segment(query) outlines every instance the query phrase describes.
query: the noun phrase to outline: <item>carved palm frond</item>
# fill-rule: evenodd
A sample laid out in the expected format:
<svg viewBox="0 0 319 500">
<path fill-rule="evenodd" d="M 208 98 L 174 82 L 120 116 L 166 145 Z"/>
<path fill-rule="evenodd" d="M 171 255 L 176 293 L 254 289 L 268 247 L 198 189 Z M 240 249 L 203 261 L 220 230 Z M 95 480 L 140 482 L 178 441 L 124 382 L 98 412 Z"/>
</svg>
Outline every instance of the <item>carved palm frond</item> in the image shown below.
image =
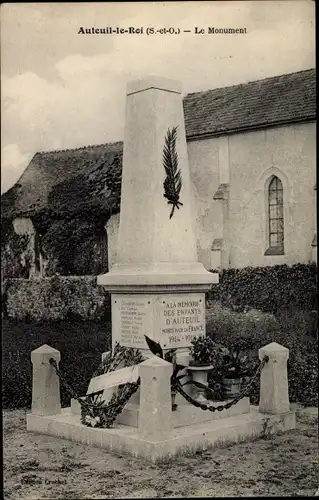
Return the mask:
<svg viewBox="0 0 319 500">
<path fill-rule="evenodd" d="M 163 151 L 163 164 L 166 174 L 166 178 L 163 184 L 164 190 L 164 197 L 168 200 L 167 203 L 172 205 L 172 209 L 169 218 L 171 219 L 174 213 L 175 208 L 179 209 L 179 206 L 184 205 L 179 200 L 180 193 L 182 186 L 182 178 L 180 169 L 178 167 L 178 155 L 176 149 L 177 127 L 173 127 L 172 130 L 168 129 L 165 139 Z"/>
</svg>

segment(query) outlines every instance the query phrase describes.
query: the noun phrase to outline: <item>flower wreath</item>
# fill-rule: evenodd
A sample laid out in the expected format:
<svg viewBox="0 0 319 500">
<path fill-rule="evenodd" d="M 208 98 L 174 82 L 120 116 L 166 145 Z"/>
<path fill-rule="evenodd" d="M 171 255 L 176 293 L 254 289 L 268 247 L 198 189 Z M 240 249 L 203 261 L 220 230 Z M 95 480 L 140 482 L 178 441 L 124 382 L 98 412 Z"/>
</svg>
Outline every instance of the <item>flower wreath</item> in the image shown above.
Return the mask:
<svg viewBox="0 0 319 500">
<path fill-rule="evenodd" d="M 128 383 L 120 385 L 116 388 L 109 402 L 105 402 L 103 398 L 104 390 L 97 391 L 82 398 L 81 409 L 81 420 L 82 424 L 91 427 L 110 428 L 116 418 L 121 412 L 131 397 L 137 390 L 141 381 L 139 379 L 134 383 Z M 116 343 L 113 353 L 109 351 L 96 371 L 93 373 L 93 377 L 114 371 L 121 368 L 133 366 L 141 363 L 144 359 L 141 353 L 138 349 L 128 348 Z"/>
</svg>

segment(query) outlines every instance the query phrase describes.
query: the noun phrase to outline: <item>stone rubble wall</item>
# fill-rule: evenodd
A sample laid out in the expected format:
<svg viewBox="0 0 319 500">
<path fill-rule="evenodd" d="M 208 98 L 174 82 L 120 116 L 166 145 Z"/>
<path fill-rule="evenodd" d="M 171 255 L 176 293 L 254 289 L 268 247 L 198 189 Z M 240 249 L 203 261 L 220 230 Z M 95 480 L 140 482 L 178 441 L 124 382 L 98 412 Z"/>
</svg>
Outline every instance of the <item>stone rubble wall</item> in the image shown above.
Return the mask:
<svg viewBox="0 0 319 500">
<path fill-rule="evenodd" d="M 34 279 L 7 279 L 2 299 L 5 303 L 4 312 L 5 316 L 11 319 L 19 321 L 61 320 L 75 318 L 91 319 L 98 320 L 110 317 L 110 295 L 102 286 L 98 286 L 96 282 L 96 276 L 76 276 L 68 277 L 57 275 L 56 276 Z"/>
<path fill-rule="evenodd" d="M 22 235 L 13 234 L 10 241 L 1 246 L 1 282 L 8 278 L 22 277 L 26 278 L 30 276 L 34 267 L 33 235 L 26 234 Z"/>
</svg>

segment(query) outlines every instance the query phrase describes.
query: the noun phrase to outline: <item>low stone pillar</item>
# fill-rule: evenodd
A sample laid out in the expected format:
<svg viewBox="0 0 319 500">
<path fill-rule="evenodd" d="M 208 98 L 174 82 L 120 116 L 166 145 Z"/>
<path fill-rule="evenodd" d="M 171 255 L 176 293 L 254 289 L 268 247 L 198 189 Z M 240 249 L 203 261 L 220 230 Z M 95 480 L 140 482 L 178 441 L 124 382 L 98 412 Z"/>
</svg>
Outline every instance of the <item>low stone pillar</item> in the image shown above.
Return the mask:
<svg viewBox="0 0 319 500">
<path fill-rule="evenodd" d="M 141 383 L 140 390 L 140 400 L 138 429 L 141 436 L 155 442 L 160 439 L 165 439 L 172 429 L 172 413 L 171 384 L 170 380 L 172 373 L 172 364 L 156 356 L 151 357 L 139 365 L 139 374 Z"/>
<path fill-rule="evenodd" d="M 282 414 L 290 411 L 288 387 L 287 361 L 289 357 L 289 349 L 282 346 L 277 343 L 273 342 L 259 349 L 259 359 L 261 360 L 266 356 L 268 356 L 268 361 L 264 366 L 261 372 L 260 387 L 260 393 L 259 410 L 261 413 L 272 414 Z"/>
<path fill-rule="evenodd" d="M 31 359 L 33 366 L 32 406 L 31 413 L 38 415 L 51 415 L 61 413 L 60 389 L 59 378 L 56 373 L 54 368 L 49 361 L 52 357 L 58 364 L 60 360 L 60 352 L 46 344 L 31 352 Z"/>
</svg>

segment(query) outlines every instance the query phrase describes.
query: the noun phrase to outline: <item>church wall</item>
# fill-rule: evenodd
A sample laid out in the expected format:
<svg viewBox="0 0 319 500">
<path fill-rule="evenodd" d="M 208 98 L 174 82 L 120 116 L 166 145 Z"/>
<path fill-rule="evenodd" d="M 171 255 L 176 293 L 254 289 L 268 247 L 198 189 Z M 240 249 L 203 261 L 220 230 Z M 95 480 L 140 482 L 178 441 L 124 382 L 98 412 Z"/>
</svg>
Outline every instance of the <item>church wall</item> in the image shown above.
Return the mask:
<svg viewBox="0 0 319 500">
<path fill-rule="evenodd" d="M 194 217 L 196 222 L 195 226 L 196 230 L 198 258 L 208 270 L 212 269 L 212 258 L 211 249 L 214 238 L 223 238 L 222 215 L 222 207 L 221 203 L 213 198 L 220 184 L 220 167 L 219 142 L 215 139 L 207 139 L 209 140 L 191 141 L 187 144 L 191 180 L 193 185 L 194 211 L 193 209 Z"/>
<path fill-rule="evenodd" d="M 304 123 L 287 126 L 260 130 L 202 140 L 192 141 L 187 143 L 191 179 L 193 187 L 193 211 L 196 222 L 196 230 L 198 258 L 208 270 L 217 267 L 216 251 L 212 251 L 213 242 L 221 241 L 221 256 L 219 261 L 223 268 L 230 267 L 263 266 L 281 264 L 307 263 L 313 260 L 313 250 L 312 243 L 316 227 L 315 198 L 315 174 L 316 170 L 315 123 Z M 268 215 L 267 202 L 267 182 L 272 174 L 279 176 L 284 186 L 284 208 L 285 250 L 284 255 L 264 255 L 268 247 L 267 236 Z M 119 222 L 119 213 L 110 218 L 107 224 L 109 262 L 110 267 L 115 263 Z M 229 200 L 215 200 L 214 196 L 220 185 L 229 183 Z"/>
<path fill-rule="evenodd" d="M 304 123 L 284 127 L 272 128 L 240 134 L 235 134 L 229 137 L 230 177 L 229 212 L 230 266 L 238 268 L 248 266 L 258 266 L 282 264 L 306 263 L 312 260 L 311 249 L 315 226 L 314 200 L 316 191 L 314 190 L 316 166 L 315 123 Z M 267 181 L 271 175 L 277 175 L 283 183 L 284 195 L 284 255 L 264 255 L 268 247 L 267 236 L 268 215 L 267 204 Z"/>
</svg>

